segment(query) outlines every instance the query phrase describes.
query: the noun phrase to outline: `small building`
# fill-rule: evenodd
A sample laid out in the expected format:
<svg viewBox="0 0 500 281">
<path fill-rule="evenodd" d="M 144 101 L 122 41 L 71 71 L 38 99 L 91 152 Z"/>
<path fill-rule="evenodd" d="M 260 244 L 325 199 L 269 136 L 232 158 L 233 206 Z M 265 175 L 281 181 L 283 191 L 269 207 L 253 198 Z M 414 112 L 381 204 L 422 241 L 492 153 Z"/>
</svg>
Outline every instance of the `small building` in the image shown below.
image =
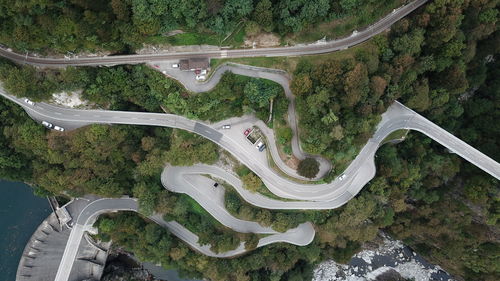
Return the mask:
<svg viewBox="0 0 500 281">
<path fill-rule="evenodd" d="M 187 59 L 184 59 L 179 61 L 180 66 L 180 70 L 185 71 L 197 71 L 210 68 L 209 67 L 209 58 L 191 58 Z"/>
</svg>

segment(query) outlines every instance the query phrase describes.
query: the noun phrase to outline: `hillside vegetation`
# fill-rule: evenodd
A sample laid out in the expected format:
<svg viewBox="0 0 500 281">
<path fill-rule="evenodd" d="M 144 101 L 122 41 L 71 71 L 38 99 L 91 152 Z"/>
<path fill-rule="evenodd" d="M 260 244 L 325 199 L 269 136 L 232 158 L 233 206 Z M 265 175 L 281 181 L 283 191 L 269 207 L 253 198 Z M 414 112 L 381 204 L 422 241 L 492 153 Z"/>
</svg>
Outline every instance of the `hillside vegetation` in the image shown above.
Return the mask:
<svg viewBox="0 0 500 281">
<path fill-rule="evenodd" d="M 380 230 L 388 231 L 461 280 L 499 280 L 499 182 L 418 132 L 410 132 L 405 141 L 396 145 L 383 145 L 377 153 L 377 175 L 357 196 L 339 209 L 322 211 L 258 212 L 230 194 L 225 202 L 237 216 L 253 218 L 264 224 L 271 218 L 279 230 L 303 221 L 312 221 L 318 233 L 310 245 L 302 247 L 281 243 L 261 248 L 235 259 L 215 259 L 196 253 L 164 229 L 136 214 L 127 213 L 101 218 L 98 223 L 102 239 L 110 239 L 143 259 L 174 268 L 191 277 L 242 281 L 310 280 L 313 265 L 330 257 L 345 262 L 366 242 L 372 240 Z M 371 50 L 360 49 L 351 56 L 327 60 L 320 56 L 303 58 L 294 72 L 293 90 L 296 95 L 302 141 L 306 150 L 322 154 L 333 159 L 337 172 L 348 163 L 371 134 L 381 113 L 397 98 L 499 162 L 500 116 L 500 33 L 498 29 L 498 0 L 435 0 L 394 25 L 389 33 L 372 39 L 378 48 Z M 64 133 L 48 131 L 30 119 L 19 107 L 4 99 L 0 99 L 0 177 L 32 183 L 38 194 L 56 193 L 76 196 L 87 193 L 109 196 L 132 195 L 139 198 L 141 213 L 161 212 L 168 219 L 175 219 L 200 236 L 201 243 L 211 243 L 214 251 L 233 249 L 241 241 L 248 241 L 249 249 L 255 246 L 256 236 L 239 234 L 224 228 L 188 197 L 164 191 L 160 183 L 160 173 L 164 164 L 189 165 L 197 162 L 214 163 L 218 158 L 217 145 L 198 136 L 178 130 L 135 126 L 116 126 L 94 125 Z M 192 95 L 170 80 L 144 66 L 121 66 L 103 69 L 72 69 L 42 72 L 1 62 L 0 78 L 8 90 L 17 95 L 44 99 L 54 92 L 71 89 L 84 89 L 83 95 L 100 106 L 113 109 L 160 111 L 162 106 L 172 112 L 196 118 L 214 120 L 209 111 L 193 106 L 212 98 L 225 105 L 219 109 L 223 117 L 251 110 L 266 116 L 265 105 L 255 97 L 253 88 L 261 86 L 280 97 L 273 84 L 261 85 L 262 81 L 227 75 L 220 86 L 206 95 Z M 17 27 L 25 39 L 14 37 L 14 43 L 33 48 L 50 47 L 59 52 L 82 45 L 81 33 L 74 39 L 53 39 L 49 33 L 36 45 L 29 41 L 39 38 L 20 23 L 23 17 L 5 12 L 4 18 L 20 18 L 15 21 L 3 21 L 3 36 Z M 25 4 L 3 5 L 3 11 L 23 9 L 44 19 L 44 9 L 67 12 L 77 18 L 93 16 L 84 12 L 93 2 L 73 1 L 67 6 L 32 1 Z M 317 3 L 311 10 L 336 1 L 295 1 L 299 7 Z M 113 5 L 124 5 L 124 14 L 132 6 L 146 1 L 112 1 Z M 243 1 L 225 1 L 218 9 L 238 9 Z M 97 32 L 95 46 L 120 40 L 103 40 Z M 212 20 L 224 23 L 234 19 L 211 16 Z M 338 1 L 338 3 L 363 3 L 367 1 Z M 104 29 L 108 32 L 119 32 L 122 28 Z M 108 48 L 122 49 L 121 43 Z M 311 63 L 313 58 L 324 62 Z M 201 3 L 221 3 L 216 0 Z"/>
</svg>

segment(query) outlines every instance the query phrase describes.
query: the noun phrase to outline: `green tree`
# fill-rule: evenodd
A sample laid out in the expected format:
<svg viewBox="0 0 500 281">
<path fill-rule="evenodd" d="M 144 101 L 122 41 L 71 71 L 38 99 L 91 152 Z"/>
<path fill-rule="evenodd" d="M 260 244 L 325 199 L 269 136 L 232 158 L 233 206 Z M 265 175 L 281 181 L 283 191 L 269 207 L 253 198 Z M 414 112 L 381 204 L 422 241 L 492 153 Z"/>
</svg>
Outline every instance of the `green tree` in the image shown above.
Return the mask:
<svg viewBox="0 0 500 281">
<path fill-rule="evenodd" d="M 267 83 L 262 80 L 253 79 L 246 84 L 244 90 L 244 94 L 251 104 L 255 104 L 258 107 L 264 107 L 268 106 L 271 99 L 275 98 L 278 94 L 280 90 L 276 85 Z"/>
<path fill-rule="evenodd" d="M 411 33 L 402 35 L 404 36 L 396 38 L 392 41 L 392 49 L 400 53 L 406 54 L 413 55 L 419 54 L 421 50 L 421 46 L 425 40 L 424 35 L 425 31 L 422 29 L 414 29 Z"/>
<path fill-rule="evenodd" d="M 316 159 L 312 158 L 306 158 L 299 163 L 297 171 L 299 175 L 309 178 L 314 178 L 317 174 L 319 171 L 319 164 Z"/>
<path fill-rule="evenodd" d="M 355 105 L 365 97 L 367 93 L 369 80 L 367 70 L 365 65 L 361 63 L 357 63 L 353 70 L 347 73 L 345 83 L 344 89 L 346 93 L 342 98 L 342 100 L 346 106 L 351 107 Z"/>
<path fill-rule="evenodd" d="M 292 80 L 291 89 L 292 92 L 296 95 L 302 95 L 310 92 L 312 87 L 312 82 L 308 74 L 299 74 Z"/>
<path fill-rule="evenodd" d="M 247 173 L 249 174 L 245 175 L 241 178 L 243 183 L 244 188 L 254 193 L 258 192 L 261 188 L 263 184 L 259 177 L 257 176 L 253 173 Z"/>
<path fill-rule="evenodd" d="M 291 128 L 289 127 L 281 127 L 276 130 L 277 135 L 277 138 L 279 143 L 283 145 L 291 141 L 293 134 L 293 132 Z"/>
<path fill-rule="evenodd" d="M 233 214 L 237 214 L 238 213 L 241 206 L 241 201 L 238 195 L 234 192 L 232 192 L 226 191 L 225 196 L 225 206 L 228 211 Z"/>
<path fill-rule="evenodd" d="M 253 13 L 253 17 L 254 21 L 260 25 L 264 30 L 264 31 L 268 32 L 272 31 L 273 27 L 273 23 L 272 4 L 270 0 L 260 0 L 255 7 L 255 9 Z"/>
<path fill-rule="evenodd" d="M 282 24 L 281 28 L 283 32 L 288 31 L 297 32 L 303 29 L 306 25 L 315 23 L 321 20 L 327 15 L 330 8 L 330 3 L 326 0 L 314 0 L 310 1 L 304 0 L 283 0 L 278 3 L 276 11 L 278 11 L 280 22 Z"/>
<path fill-rule="evenodd" d="M 251 233 L 247 239 L 245 241 L 245 250 L 252 250 L 256 248 L 259 242 L 259 237 L 256 235 L 252 233 Z"/>
</svg>

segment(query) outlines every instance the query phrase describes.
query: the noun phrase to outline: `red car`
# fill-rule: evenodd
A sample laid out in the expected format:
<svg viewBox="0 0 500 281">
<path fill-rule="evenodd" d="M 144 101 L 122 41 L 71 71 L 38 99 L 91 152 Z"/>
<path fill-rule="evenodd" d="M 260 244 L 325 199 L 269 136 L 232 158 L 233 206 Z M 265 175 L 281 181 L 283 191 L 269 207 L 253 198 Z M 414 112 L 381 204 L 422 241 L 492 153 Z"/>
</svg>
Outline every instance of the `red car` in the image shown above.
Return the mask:
<svg viewBox="0 0 500 281">
<path fill-rule="evenodd" d="M 251 131 L 251 128 L 249 128 L 245 130 L 244 133 L 245 136 L 248 136 Z"/>
</svg>

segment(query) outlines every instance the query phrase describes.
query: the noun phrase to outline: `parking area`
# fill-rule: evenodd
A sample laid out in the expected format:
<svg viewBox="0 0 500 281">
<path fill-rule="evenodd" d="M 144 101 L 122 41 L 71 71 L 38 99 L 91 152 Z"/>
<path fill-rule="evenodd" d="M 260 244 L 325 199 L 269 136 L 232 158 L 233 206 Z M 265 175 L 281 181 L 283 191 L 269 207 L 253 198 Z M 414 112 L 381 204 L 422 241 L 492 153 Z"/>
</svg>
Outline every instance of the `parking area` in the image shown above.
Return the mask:
<svg viewBox="0 0 500 281">
<path fill-rule="evenodd" d="M 207 79 L 208 73 L 210 67 L 210 63 L 208 58 L 195 58 L 191 59 L 175 60 L 152 62 L 148 64 L 159 71 L 168 76 L 180 81 L 182 83 L 197 83 L 203 82 Z"/>
<path fill-rule="evenodd" d="M 215 127 L 225 136 L 229 138 L 239 145 L 246 155 L 254 161 L 256 161 L 263 165 L 268 165 L 267 157 L 266 146 L 261 147 L 261 152 L 257 146 L 261 141 L 263 146 L 265 143 L 265 138 L 262 137 L 262 134 L 258 128 L 254 126 L 256 120 L 254 117 L 244 116 L 245 117 L 232 118 L 223 123 L 215 124 Z M 223 125 L 230 125 L 230 129 L 223 129 Z"/>
</svg>

